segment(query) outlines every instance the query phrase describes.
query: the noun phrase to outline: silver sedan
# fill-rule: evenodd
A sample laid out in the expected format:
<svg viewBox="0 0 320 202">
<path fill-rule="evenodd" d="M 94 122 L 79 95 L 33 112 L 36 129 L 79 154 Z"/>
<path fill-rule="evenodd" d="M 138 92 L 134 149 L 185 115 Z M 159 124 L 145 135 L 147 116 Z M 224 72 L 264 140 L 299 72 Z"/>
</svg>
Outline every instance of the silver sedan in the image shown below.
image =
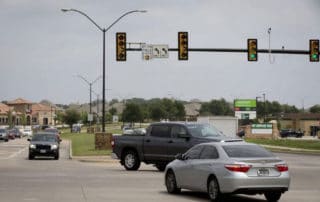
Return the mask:
<svg viewBox="0 0 320 202">
<path fill-rule="evenodd" d="M 226 142 L 216 142 L 200 144 L 193 147 L 184 154 L 178 154 L 176 157 L 177 159 L 167 165 L 165 172 L 165 185 L 169 193 L 179 193 L 182 188 L 196 191 L 207 192 L 211 201 L 219 201 L 223 194 L 264 194 L 268 201 L 278 201 L 283 193 L 289 190 L 290 178 L 287 164 L 267 150 L 257 145 L 244 142 L 224 141 Z"/>
</svg>

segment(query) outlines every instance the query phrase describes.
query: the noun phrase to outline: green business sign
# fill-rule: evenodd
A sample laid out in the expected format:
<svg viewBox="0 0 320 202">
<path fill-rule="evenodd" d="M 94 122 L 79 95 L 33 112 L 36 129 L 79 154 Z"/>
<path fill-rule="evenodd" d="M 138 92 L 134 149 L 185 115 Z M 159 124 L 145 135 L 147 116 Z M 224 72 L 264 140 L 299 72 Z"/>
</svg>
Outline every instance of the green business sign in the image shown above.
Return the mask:
<svg viewBox="0 0 320 202">
<path fill-rule="evenodd" d="M 265 124 L 252 124 L 252 129 L 272 129 L 272 124 L 267 123 Z"/>
<path fill-rule="evenodd" d="M 256 100 L 254 99 L 238 99 L 234 101 L 234 107 L 249 108 L 256 108 Z"/>
</svg>

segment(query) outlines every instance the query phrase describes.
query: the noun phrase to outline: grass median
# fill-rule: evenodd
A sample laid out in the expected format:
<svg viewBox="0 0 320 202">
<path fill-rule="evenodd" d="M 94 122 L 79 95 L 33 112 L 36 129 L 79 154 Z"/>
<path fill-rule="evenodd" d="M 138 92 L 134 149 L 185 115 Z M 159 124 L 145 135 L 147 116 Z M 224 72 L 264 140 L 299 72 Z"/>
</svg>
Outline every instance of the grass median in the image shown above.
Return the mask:
<svg viewBox="0 0 320 202">
<path fill-rule="evenodd" d="M 94 156 L 109 155 L 111 154 L 111 150 L 96 150 L 95 147 L 95 136 L 94 134 L 82 133 L 65 133 L 61 135 L 63 139 L 67 139 L 71 141 L 72 143 L 72 155 L 75 156 Z"/>
<path fill-rule="evenodd" d="M 276 146 L 284 147 L 301 149 L 312 150 L 318 150 L 320 153 L 320 141 L 316 140 L 312 140 L 288 139 L 278 139 L 274 140 L 270 139 L 257 139 L 245 138 L 245 141 L 253 143 L 265 145 Z"/>
</svg>

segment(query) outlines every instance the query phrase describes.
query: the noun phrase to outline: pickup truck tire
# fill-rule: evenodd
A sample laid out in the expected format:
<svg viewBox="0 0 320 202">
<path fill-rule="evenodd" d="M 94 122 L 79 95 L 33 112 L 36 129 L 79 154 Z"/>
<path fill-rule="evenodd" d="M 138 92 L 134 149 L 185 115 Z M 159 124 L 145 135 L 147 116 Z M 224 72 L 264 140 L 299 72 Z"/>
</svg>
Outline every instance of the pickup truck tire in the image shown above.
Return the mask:
<svg viewBox="0 0 320 202">
<path fill-rule="evenodd" d="M 157 163 L 159 164 L 155 164 L 155 167 L 160 171 L 164 171 L 166 167 L 167 164 L 165 163 Z"/>
<path fill-rule="evenodd" d="M 126 170 L 138 170 L 140 166 L 140 162 L 141 163 L 139 158 L 136 152 L 132 150 L 128 150 L 124 152 L 123 159 L 122 158 L 123 164 Z"/>
</svg>

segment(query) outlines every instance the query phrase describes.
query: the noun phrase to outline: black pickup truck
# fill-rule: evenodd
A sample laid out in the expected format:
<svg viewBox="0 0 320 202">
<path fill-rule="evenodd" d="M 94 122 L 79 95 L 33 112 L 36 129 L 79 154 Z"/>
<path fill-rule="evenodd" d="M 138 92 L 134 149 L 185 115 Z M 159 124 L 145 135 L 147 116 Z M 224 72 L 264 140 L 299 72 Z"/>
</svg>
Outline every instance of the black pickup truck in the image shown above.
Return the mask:
<svg viewBox="0 0 320 202">
<path fill-rule="evenodd" d="M 161 171 L 163 171 L 168 163 L 173 160 L 176 154 L 185 152 L 193 146 L 200 143 L 214 141 L 233 140 L 228 138 L 212 126 L 208 124 L 197 123 L 167 122 L 162 122 L 160 123 L 154 123 L 149 126 L 146 131 L 146 134 L 136 134 L 134 133 L 129 135 L 113 136 L 111 143 L 113 148 L 112 158 L 120 159 L 120 163 L 128 170 L 138 170 L 141 162 L 145 162 L 147 164 L 153 164 Z M 240 139 L 236 139 L 236 141 L 243 141 Z"/>
</svg>

